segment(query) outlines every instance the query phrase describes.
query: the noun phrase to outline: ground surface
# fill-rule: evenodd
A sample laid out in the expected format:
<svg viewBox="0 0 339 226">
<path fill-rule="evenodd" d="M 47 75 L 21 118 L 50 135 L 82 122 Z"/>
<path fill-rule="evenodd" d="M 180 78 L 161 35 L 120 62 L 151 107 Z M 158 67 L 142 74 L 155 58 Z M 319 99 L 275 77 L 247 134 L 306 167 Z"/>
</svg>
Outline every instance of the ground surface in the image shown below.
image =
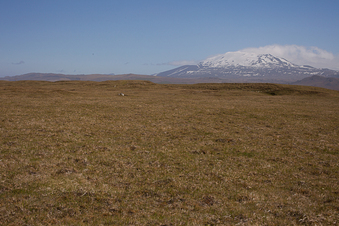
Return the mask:
<svg viewBox="0 0 339 226">
<path fill-rule="evenodd" d="M 339 92 L 316 88 L 266 84 L 208 84 L 186 85 L 159 85 L 142 81 L 76 82 L 10 82 L 0 81 L 0 222 L 4 225 L 256 225 L 334 225 L 339 223 Z"/>
</svg>

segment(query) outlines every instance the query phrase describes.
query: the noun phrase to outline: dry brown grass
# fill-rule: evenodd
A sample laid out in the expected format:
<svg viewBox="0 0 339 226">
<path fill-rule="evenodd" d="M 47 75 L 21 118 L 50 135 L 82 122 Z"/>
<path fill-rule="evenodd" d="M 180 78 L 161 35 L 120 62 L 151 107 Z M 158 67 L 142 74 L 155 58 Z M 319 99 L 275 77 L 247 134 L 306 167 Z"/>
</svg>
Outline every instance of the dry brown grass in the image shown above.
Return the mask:
<svg viewBox="0 0 339 226">
<path fill-rule="evenodd" d="M 0 221 L 4 225 L 236 225 L 331 225 L 339 223 L 339 116 L 339 92 L 309 87 L 266 84 L 208 84 L 186 85 L 158 85 L 143 81 L 77 82 L 0 82 Z M 121 92 L 127 95 L 118 96 Z"/>
</svg>

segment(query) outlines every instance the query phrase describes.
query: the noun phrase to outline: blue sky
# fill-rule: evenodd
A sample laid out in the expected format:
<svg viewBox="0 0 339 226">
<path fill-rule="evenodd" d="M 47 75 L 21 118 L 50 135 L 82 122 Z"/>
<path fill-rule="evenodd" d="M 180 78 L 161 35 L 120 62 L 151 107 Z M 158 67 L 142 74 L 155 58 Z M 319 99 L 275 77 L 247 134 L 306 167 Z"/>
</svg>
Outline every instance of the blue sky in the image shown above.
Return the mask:
<svg viewBox="0 0 339 226">
<path fill-rule="evenodd" d="M 325 54 L 330 62 L 324 65 L 329 68 L 338 69 L 339 41 L 339 0 L 287 0 L 283 1 L 267 0 L 241 0 L 237 1 L 217 0 L 89 0 L 0 0 L 0 77 L 16 75 L 32 72 L 73 74 L 110 73 L 121 74 L 125 73 L 152 74 L 167 70 L 188 63 L 195 63 L 214 55 L 243 49 L 272 47 L 287 48 L 295 47 L 300 54 L 300 49 L 304 49 L 307 53 L 301 56 L 307 61 L 308 54 L 315 54 L 320 59 Z"/>
</svg>

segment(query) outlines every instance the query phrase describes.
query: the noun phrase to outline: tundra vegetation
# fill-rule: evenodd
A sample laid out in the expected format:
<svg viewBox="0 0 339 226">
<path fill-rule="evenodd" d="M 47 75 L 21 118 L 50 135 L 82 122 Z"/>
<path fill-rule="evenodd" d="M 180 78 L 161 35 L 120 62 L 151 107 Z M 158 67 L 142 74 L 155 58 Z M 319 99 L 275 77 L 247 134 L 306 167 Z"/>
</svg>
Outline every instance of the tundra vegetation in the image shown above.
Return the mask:
<svg viewBox="0 0 339 226">
<path fill-rule="evenodd" d="M 155 84 L 147 81 L 114 81 L 98 82 L 68 81 L 56 82 L 22 81 L 12 82 L 0 81 L 0 222 L 4 225 L 297 225 L 331 225 L 339 223 L 339 92 L 320 88 L 270 84 L 206 84 L 184 85 Z"/>
</svg>

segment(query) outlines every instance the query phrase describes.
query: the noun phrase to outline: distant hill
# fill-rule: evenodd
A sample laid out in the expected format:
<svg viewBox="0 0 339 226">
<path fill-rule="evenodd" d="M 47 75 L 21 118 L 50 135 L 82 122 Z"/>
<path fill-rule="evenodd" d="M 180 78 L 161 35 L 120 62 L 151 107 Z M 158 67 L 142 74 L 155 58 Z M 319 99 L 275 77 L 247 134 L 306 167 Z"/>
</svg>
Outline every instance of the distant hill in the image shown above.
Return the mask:
<svg viewBox="0 0 339 226">
<path fill-rule="evenodd" d="M 0 79 L 0 80 L 13 81 L 27 80 L 48 81 L 52 81 L 50 82 L 59 81 L 75 80 L 82 81 L 97 81 L 118 80 L 124 79 L 125 80 L 149 80 L 155 77 L 153 76 L 146 75 L 126 74 L 122 75 L 106 74 L 90 74 L 84 75 L 86 74 L 74 75 L 61 74 L 47 73 L 28 73 L 26 74 L 14 76 L 8 76 L 1 78 Z"/>
<path fill-rule="evenodd" d="M 73 80 L 84 81 L 96 81 L 101 82 L 99 81 L 118 80 L 147 80 L 155 83 L 164 84 L 184 84 L 207 83 L 219 83 L 232 82 L 231 80 L 216 78 L 182 78 L 164 77 L 148 75 L 127 74 L 115 75 L 100 74 L 78 75 L 71 75 L 48 73 L 30 73 L 21 75 L 13 76 L 7 76 L 0 79 L 0 80 L 13 81 L 29 80 L 46 81 L 52 81 L 50 82 L 61 81 Z"/>
<path fill-rule="evenodd" d="M 110 80 L 115 77 L 114 76 L 114 75 L 99 74 L 79 75 L 67 75 L 63 74 L 47 73 L 28 73 L 26 74 L 14 76 L 8 76 L 1 78 L 0 79 L 1 80 L 13 81 L 28 80 L 50 81 L 56 81 L 69 80 L 90 81 L 101 81 Z"/>
<path fill-rule="evenodd" d="M 330 77 L 326 77 L 315 75 L 314 76 L 305 78 L 296 82 L 290 83 L 294 85 L 300 85 L 309 86 L 320 87 L 335 90 L 339 90 L 339 79 L 337 78 Z"/>
</svg>

